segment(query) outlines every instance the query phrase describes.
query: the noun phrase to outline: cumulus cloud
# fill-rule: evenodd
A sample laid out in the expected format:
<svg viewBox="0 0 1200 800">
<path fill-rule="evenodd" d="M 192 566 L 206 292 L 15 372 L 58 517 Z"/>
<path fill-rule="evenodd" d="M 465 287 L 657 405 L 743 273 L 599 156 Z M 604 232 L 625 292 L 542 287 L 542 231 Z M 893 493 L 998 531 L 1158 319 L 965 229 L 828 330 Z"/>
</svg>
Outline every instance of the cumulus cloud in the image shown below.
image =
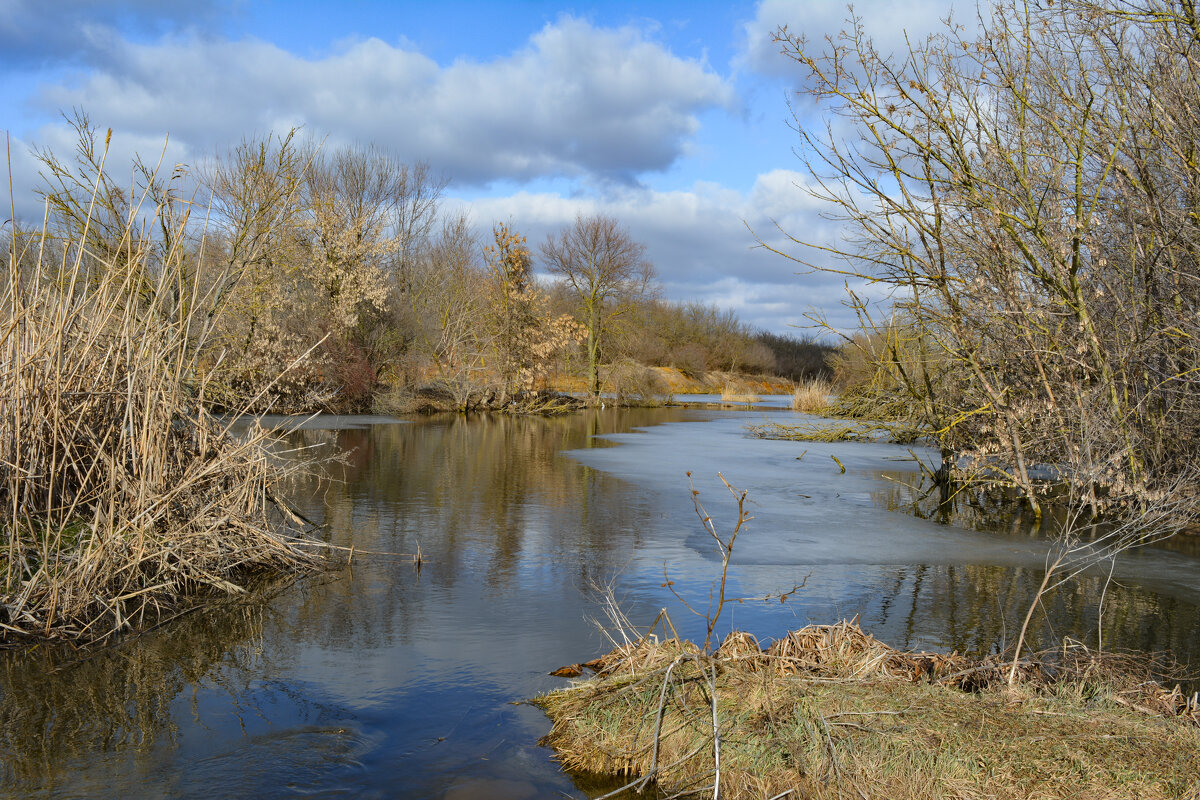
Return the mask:
<svg viewBox="0 0 1200 800">
<path fill-rule="evenodd" d="M 608 214 L 625 223 L 632 236 L 645 245 L 668 299 L 706 302 L 735 310 L 743 321 L 768 330 L 787 333 L 789 326 L 808 324 L 803 314 L 814 309 L 824 310 L 834 325 L 853 328 L 854 316 L 840 306 L 845 296 L 845 278 L 822 272 L 806 272 L 803 267 L 760 246 L 759 240 L 780 251 L 800 255 L 801 248 L 788 237 L 819 244 L 833 244 L 841 233 L 838 226 L 820 217 L 825 206 L 807 194 L 804 174 L 777 169 L 759 176 L 746 194 L 703 182 L 683 192 L 631 188 L 595 197 L 564 198 L 554 194 L 520 192 L 508 197 L 487 198 L 465 203 L 480 230 L 486 235 L 493 220 L 511 221 L 534 245 L 544 240 L 546 235 L 572 223 L 577 215 Z"/>
<path fill-rule="evenodd" d="M 790 34 L 806 36 L 817 48 L 823 47 L 827 36 L 836 39 L 841 32 L 849 29 L 851 13 L 845 0 L 762 0 L 753 19 L 744 24 L 744 38 L 741 61 L 743 65 L 761 74 L 795 80 L 802 74 L 795 62 L 782 55 L 780 46 L 772 37 L 781 26 L 787 26 Z M 930 34 L 944 29 L 942 22 L 955 7 L 962 8 L 964 3 L 954 3 L 949 0 L 910 0 L 905 3 L 871 3 L 854 9 L 861 17 L 864 31 L 873 41 L 881 54 L 901 54 L 906 48 L 906 37 L 915 44 Z"/>
<path fill-rule="evenodd" d="M 634 28 L 604 29 L 566 16 L 546 26 L 512 55 L 486 63 L 462 60 L 444 67 L 418 52 L 372 38 L 343 44 L 337 52 L 318 58 L 305 58 L 258 40 L 229 41 L 198 37 L 169 37 L 148 45 L 110 39 L 100 65 L 70 84 L 44 87 L 37 101 L 45 110 L 84 106 L 99 123 L 141 135 L 161 135 L 165 130 L 194 150 L 223 146 L 247 134 L 303 125 L 316 135 L 330 134 L 336 141 L 375 141 L 407 160 L 427 160 L 459 182 L 482 184 L 500 178 L 522 180 L 547 176 L 585 177 L 606 182 L 632 182 L 638 174 L 669 168 L 683 153 L 703 111 L 733 103 L 731 86 L 701 61 L 678 57 Z"/>
<path fill-rule="evenodd" d="M 164 2 L 160 0 L 111 0 L 101 3 L 90 0 L 55 0 L 52 10 L 37 0 L 5 0 L 0 15 L 0 65 L 21 68 L 37 68 L 51 63 L 89 61 L 112 40 L 123 38 L 116 30 L 154 36 L 185 30 L 207 30 L 217 21 L 228 4 L 219 0 L 189 0 L 185 2 Z"/>
</svg>

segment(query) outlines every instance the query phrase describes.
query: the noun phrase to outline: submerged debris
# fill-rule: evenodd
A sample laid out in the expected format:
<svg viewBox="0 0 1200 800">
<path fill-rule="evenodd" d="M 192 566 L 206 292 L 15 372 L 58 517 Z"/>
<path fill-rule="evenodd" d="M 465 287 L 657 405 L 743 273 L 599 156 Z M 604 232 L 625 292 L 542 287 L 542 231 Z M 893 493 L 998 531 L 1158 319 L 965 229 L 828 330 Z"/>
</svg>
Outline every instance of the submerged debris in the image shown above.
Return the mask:
<svg viewBox="0 0 1200 800">
<path fill-rule="evenodd" d="M 1022 662 L 1016 685 L 1006 683 L 1008 662 L 998 656 L 975 660 L 956 654 L 901 652 L 871 637 L 853 620 L 830 625 L 811 625 L 776 640 L 765 651 L 745 632 L 731 633 L 711 655 L 689 642 L 650 636 L 622 645 L 587 665 L 597 675 L 536 699 L 554 723 L 544 741 L 569 771 L 605 774 L 632 779 L 613 795 L 654 787 L 668 797 L 719 789 L 719 797 L 925 798 L 930 797 L 1188 797 L 1200 790 L 1200 697 L 1165 688 L 1150 678 L 1156 664 L 1071 646 Z"/>
<path fill-rule="evenodd" d="M 912 444 L 920 441 L 928 435 L 925 431 L 903 422 L 885 422 L 858 420 L 843 422 L 822 420 L 818 422 L 790 424 L 772 423 L 752 424 L 747 426 L 748 434 L 754 438 L 784 440 L 825 442 L 829 443 L 846 441 L 883 442 L 902 444 Z"/>
</svg>

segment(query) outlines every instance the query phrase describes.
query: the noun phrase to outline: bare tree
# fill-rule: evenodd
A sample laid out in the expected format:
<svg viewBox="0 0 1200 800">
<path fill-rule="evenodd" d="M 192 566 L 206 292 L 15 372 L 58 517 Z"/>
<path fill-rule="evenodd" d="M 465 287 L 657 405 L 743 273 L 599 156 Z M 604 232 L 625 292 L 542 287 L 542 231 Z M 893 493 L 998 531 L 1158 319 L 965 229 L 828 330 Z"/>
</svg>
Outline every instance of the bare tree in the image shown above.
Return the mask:
<svg viewBox="0 0 1200 800">
<path fill-rule="evenodd" d="M 1128 13 L 1134 4 L 1113 0 L 1110 14 L 1098 3 L 1072 2 L 1043 6 L 1011 0 L 981 11 L 976 35 L 955 24 L 895 57 L 879 54 L 856 19 L 819 51 L 785 29 L 778 32 L 784 53 L 807 67 L 810 92 L 838 122 L 821 128 L 800 124 L 803 157 L 833 215 L 847 223 L 848 244 L 814 245 L 797 261 L 890 286 L 906 342 L 880 351 L 880 361 L 905 387 L 914 409 L 948 454 L 970 457 L 993 480 L 1010 482 L 1038 509 L 1037 465 L 1050 465 L 1081 487 L 1083 503 L 1110 510 L 1156 501 L 1197 458 L 1200 424 L 1200 346 L 1196 170 L 1199 49 L 1185 4 L 1150 0 L 1141 15 Z M 883 330 L 888 323 L 870 318 L 866 304 L 851 296 L 869 330 Z M 913 355 L 922 369 L 905 368 Z"/>
<path fill-rule="evenodd" d="M 439 221 L 440 201 L 448 180 L 445 176 L 435 174 L 427 162 L 417 162 L 410 165 L 401 165 L 393 209 L 392 232 L 399 245 L 391 264 L 397 289 L 402 293 L 409 291 L 411 281 L 416 280 L 414 272 L 423 261 L 427 251 L 431 245 L 434 231 Z"/>
<path fill-rule="evenodd" d="M 456 406 L 464 410 L 485 384 L 484 373 L 491 342 L 484 320 L 488 309 L 488 288 L 487 273 L 479 262 L 479 246 L 469 219 L 464 214 L 443 221 L 440 234 L 433 239 L 422 269 L 414 270 L 409 292 L 418 333 L 418 354 L 431 365 L 441 384 L 452 396 Z"/>
<path fill-rule="evenodd" d="M 418 274 L 427 264 L 444 180 L 434 177 L 426 164 L 408 165 L 372 145 L 327 150 L 299 143 L 295 132 L 246 142 L 202 166 L 201 179 L 212 198 L 212 235 L 207 251 L 229 277 L 215 310 L 227 349 L 223 365 L 231 392 L 256 391 L 255 384 L 321 342 L 304 369 L 279 382 L 273 401 L 288 403 L 287 396 L 301 409 L 311 399 L 315 405 L 361 408 L 368 404 L 380 383 L 395 378 L 417 336 L 417 293 L 427 276 Z"/>
<path fill-rule="evenodd" d="M 614 321 L 626 308 L 625 299 L 645 295 L 653 276 L 653 267 L 644 257 L 645 247 L 634 240 L 615 218 L 602 215 L 586 217 L 579 215 L 573 224 L 556 235 L 550 235 L 540 249 L 550 272 L 563 278 L 574 292 L 587 332 L 588 388 L 594 398 L 600 395 L 599 366 L 604 338 Z"/>
</svg>

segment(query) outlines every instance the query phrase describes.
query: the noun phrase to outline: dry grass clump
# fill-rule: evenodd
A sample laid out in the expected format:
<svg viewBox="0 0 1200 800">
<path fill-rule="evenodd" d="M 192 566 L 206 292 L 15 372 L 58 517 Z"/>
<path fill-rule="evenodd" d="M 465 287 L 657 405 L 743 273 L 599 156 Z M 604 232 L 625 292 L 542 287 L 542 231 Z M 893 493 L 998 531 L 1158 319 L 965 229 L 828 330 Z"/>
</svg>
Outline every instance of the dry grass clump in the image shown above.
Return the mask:
<svg viewBox="0 0 1200 800">
<path fill-rule="evenodd" d="M 856 621 L 843 621 L 833 625 L 810 625 L 792 632 L 772 643 L 767 653 L 774 668 L 784 675 L 805 674 L 870 679 L 915 678 L 925 676 L 940 678 L 965 667 L 968 662 L 962 656 L 939 654 L 910 654 L 897 651 L 861 630 Z"/>
<path fill-rule="evenodd" d="M 791 405 L 792 409 L 804 413 L 818 415 L 826 412 L 829 408 L 829 398 L 833 390 L 829 381 L 821 378 L 814 378 L 797 385 L 793 395 Z"/>
<path fill-rule="evenodd" d="M 752 670 L 768 664 L 757 638 L 745 631 L 732 631 L 721 643 L 717 651 L 717 656 L 723 660 L 736 662 L 740 667 Z"/>
<path fill-rule="evenodd" d="M 729 798 L 821 797 L 868 798 L 987 797 L 1178 798 L 1200 789 L 1200 699 L 1166 691 L 1128 663 L 1077 648 L 1059 653 L 1050 669 L 1048 660 L 1025 662 L 1017 687 L 1006 687 L 1000 660 L 973 661 L 957 655 L 900 652 L 864 633 L 854 621 L 793 631 L 763 652 L 748 634 L 732 633 L 711 656 L 673 640 L 659 645 L 648 638 L 601 657 L 598 676 L 536 699 L 554 722 L 545 740 L 568 770 L 622 776 L 633 779 L 614 794 L 651 787 L 668 796 L 702 792 Z"/>
<path fill-rule="evenodd" d="M 615 395 L 614 400 L 617 405 L 651 407 L 660 406 L 671 400 L 671 390 L 669 384 L 657 370 L 628 359 L 624 359 L 609 367 L 606 371 L 604 383 L 605 390 Z"/>
<path fill-rule="evenodd" d="M 721 401 L 727 403 L 745 403 L 749 404 L 761 402 L 761 397 L 752 391 L 740 386 L 728 383 L 723 386 L 721 394 Z"/>
<path fill-rule="evenodd" d="M 211 304 L 178 251 L 150 247 L 130 225 L 108 255 L 98 255 L 85 235 L 61 245 L 46 234 L 27 238 L 21 253 L 14 236 L 6 279 L 0 295 L 0 645 L 38 637 L 94 642 L 162 618 L 196 596 L 241 594 L 255 575 L 308 568 L 316 560 L 286 524 L 273 491 L 286 468 L 267 451 L 271 441 L 261 428 L 235 436 L 205 409 L 213 367 L 204 361 Z"/>
</svg>

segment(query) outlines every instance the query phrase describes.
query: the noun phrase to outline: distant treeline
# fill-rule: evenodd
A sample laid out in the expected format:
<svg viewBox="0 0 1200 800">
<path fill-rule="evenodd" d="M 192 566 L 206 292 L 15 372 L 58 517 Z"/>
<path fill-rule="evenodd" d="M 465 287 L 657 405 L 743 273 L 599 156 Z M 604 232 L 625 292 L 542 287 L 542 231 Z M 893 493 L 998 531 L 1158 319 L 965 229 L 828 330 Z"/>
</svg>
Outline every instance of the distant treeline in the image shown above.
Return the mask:
<svg viewBox="0 0 1200 800">
<path fill-rule="evenodd" d="M 832 376 L 832 362 L 841 349 L 809 335 L 796 336 L 780 335 L 760 330 L 756 335 L 757 340 L 768 347 L 772 351 L 775 360 L 774 373 L 795 382 L 800 382 L 818 378 L 827 379 Z"/>
<path fill-rule="evenodd" d="M 640 304 L 631 314 L 628 327 L 620 342 L 622 353 L 644 364 L 677 368 L 689 376 L 712 370 L 772 374 L 794 380 L 825 376 L 830 373 L 825 359 L 837 349 L 809 337 L 794 337 L 755 330 L 739 320 L 733 311 L 698 303 L 673 303 L 658 301 L 648 301 Z"/>
</svg>

